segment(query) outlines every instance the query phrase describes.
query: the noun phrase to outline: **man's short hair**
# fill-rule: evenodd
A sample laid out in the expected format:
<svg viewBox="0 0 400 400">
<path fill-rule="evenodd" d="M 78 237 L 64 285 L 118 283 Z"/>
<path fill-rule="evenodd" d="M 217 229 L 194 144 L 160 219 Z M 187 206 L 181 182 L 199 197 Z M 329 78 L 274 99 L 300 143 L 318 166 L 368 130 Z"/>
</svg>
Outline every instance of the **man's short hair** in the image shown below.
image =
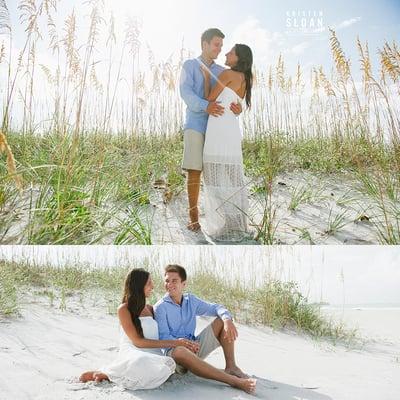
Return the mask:
<svg viewBox="0 0 400 400">
<path fill-rule="evenodd" d="M 210 43 L 214 36 L 215 37 L 216 36 L 221 38 L 224 39 L 225 37 L 225 35 L 217 28 L 210 28 L 203 32 L 203 33 L 201 36 L 201 46 L 204 41 L 205 41 L 208 43 Z"/>
<path fill-rule="evenodd" d="M 170 264 L 165 267 L 165 274 L 170 272 L 174 272 L 179 274 L 179 278 L 180 277 L 182 282 L 186 281 L 187 277 L 186 271 L 182 266 L 175 264 Z"/>
</svg>

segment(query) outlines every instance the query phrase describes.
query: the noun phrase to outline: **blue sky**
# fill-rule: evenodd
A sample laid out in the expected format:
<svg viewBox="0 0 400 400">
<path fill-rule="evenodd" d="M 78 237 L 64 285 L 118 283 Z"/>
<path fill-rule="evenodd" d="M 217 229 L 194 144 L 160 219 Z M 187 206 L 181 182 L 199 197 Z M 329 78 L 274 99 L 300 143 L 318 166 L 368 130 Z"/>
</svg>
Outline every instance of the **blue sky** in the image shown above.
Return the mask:
<svg viewBox="0 0 400 400">
<path fill-rule="evenodd" d="M 217 2 L 210 0 L 148 0 L 144 1 L 120 0 L 104 0 L 105 8 L 115 13 L 121 35 L 124 29 L 124 22 L 128 16 L 139 16 L 143 23 L 141 39 L 144 49 L 147 42 L 155 53 L 156 61 L 164 60 L 171 54 L 178 55 L 182 41 L 195 54 L 199 54 L 199 37 L 204 29 L 214 26 L 218 27 L 227 35 L 222 55 L 236 42 L 245 42 L 253 48 L 257 66 L 261 68 L 268 64 L 275 64 L 279 53 L 283 53 L 290 72 L 294 73 L 295 66 L 299 61 L 302 66 L 321 65 L 328 69 L 332 65 L 329 47 L 329 36 L 328 27 L 334 27 L 346 53 L 352 60 L 352 64 L 357 64 L 358 57 L 355 44 L 357 34 L 361 40 L 369 42 L 370 52 L 376 66 L 376 51 L 385 40 L 392 41 L 400 36 L 400 0 L 365 1 L 357 0 L 318 1 L 314 0 L 301 1 L 285 0 L 278 2 L 270 0 L 249 0 L 245 3 L 240 0 L 221 0 Z M 308 26 L 311 22 L 308 13 L 315 11 L 322 12 L 323 26 L 325 30 L 311 34 L 305 34 L 293 28 L 288 34 L 287 20 L 288 14 L 305 12 L 307 16 L 304 20 Z M 58 19 L 62 22 L 74 7 L 78 18 L 78 25 L 87 26 L 89 10 L 82 0 L 62 0 L 58 6 Z M 17 41 L 16 48 L 21 45 L 23 38 L 16 11 L 17 2 L 8 0 L 7 3 L 10 10 Z M 290 16 L 291 25 L 301 22 L 301 15 L 297 17 Z M 221 55 L 218 61 L 222 64 L 225 58 Z M 84 41 L 84 35 L 77 39 Z"/>
</svg>

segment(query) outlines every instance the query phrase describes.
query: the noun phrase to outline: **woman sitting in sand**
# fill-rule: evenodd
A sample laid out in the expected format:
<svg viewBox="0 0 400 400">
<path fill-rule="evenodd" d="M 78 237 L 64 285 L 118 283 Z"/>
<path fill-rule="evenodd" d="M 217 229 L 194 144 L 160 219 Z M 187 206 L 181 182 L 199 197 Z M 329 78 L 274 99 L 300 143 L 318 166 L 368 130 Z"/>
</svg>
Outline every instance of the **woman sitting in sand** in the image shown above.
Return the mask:
<svg viewBox="0 0 400 400">
<path fill-rule="evenodd" d="M 154 318 L 152 305 L 146 304 L 146 300 L 150 295 L 154 286 L 149 272 L 142 269 L 133 269 L 126 278 L 122 303 L 118 308 L 118 315 L 121 327 L 120 332 L 120 345 L 117 359 L 109 365 L 98 370 L 85 372 L 80 377 L 80 381 L 84 382 L 93 381 L 100 382 L 104 380 L 108 380 L 127 389 L 135 390 L 140 389 L 150 389 L 158 387 L 168 379 L 170 375 L 174 373 L 176 365 L 173 359 L 162 354 L 161 348 L 166 348 L 182 346 L 192 349 L 194 343 L 187 339 L 167 340 L 159 340 L 158 326 Z"/>
</svg>

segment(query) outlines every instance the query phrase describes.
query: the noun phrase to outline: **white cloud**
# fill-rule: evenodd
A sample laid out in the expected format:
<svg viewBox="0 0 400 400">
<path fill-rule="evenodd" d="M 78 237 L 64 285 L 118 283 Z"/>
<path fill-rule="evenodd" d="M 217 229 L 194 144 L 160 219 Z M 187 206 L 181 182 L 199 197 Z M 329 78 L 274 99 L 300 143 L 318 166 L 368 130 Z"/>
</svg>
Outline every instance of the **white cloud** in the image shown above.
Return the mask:
<svg viewBox="0 0 400 400">
<path fill-rule="evenodd" d="M 304 53 L 305 50 L 310 47 L 311 43 L 308 41 L 304 41 L 296 45 L 290 49 L 290 52 L 296 55 L 298 55 Z"/>
<path fill-rule="evenodd" d="M 336 30 L 346 28 L 360 21 L 361 19 L 361 17 L 356 17 L 346 20 L 343 21 L 337 25 L 335 27 Z"/>
<path fill-rule="evenodd" d="M 264 65 L 274 63 L 276 60 L 283 47 L 284 41 L 284 36 L 278 32 L 271 32 L 262 27 L 260 21 L 254 17 L 249 17 L 239 25 L 235 29 L 232 34 L 232 45 L 236 43 L 244 43 L 252 48 L 254 56 L 254 61 L 256 65 Z"/>
</svg>

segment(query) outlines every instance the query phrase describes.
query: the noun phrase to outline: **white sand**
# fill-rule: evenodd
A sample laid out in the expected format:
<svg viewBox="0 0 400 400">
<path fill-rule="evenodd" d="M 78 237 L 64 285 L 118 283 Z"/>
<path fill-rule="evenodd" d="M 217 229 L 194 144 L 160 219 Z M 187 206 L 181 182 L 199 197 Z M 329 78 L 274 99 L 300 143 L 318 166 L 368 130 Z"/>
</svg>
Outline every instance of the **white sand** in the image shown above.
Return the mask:
<svg viewBox="0 0 400 400">
<path fill-rule="evenodd" d="M 272 187 L 272 209 L 276 212 L 274 224 L 276 230 L 274 236 L 274 243 L 281 244 L 325 244 L 329 245 L 342 244 L 379 244 L 376 228 L 373 224 L 379 222 L 382 214 L 365 195 L 361 195 L 355 188 L 357 184 L 349 174 L 341 175 L 316 174 L 305 171 L 282 173 L 275 178 Z M 223 242 L 214 242 L 202 233 L 192 233 L 186 228 L 188 220 L 188 208 L 186 192 L 181 193 L 164 205 L 164 198 L 165 188 L 159 187 L 152 196 L 153 209 L 152 230 L 152 244 L 228 244 Z M 251 229 L 255 230 L 254 225 L 262 222 L 265 205 L 265 194 L 250 194 L 249 199 L 250 206 L 249 211 Z M 304 187 L 311 198 L 300 203 L 295 210 L 289 210 L 289 206 L 295 190 L 299 190 Z M 200 191 L 200 224 L 204 223 L 204 214 L 202 214 L 203 190 Z M 328 233 L 335 220 L 340 223 L 337 231 Z M 237 244 L 257 244 L 257 242 L 250 240 L 245 240 Z M 253 188 L 256 182 L 249 182 L 249 188 Z"/>
<path fill-rule="evenodd" d="M 118 336 L 117 318 L 105 314 L 100 308 L 92 308 L 89 315 L 84 315 L 80 303 L 68 299 L 68 311 L 64 312 L 38 303 L 27 306 L 20 318 L 0 322 L 0 400 L 34 399 L 38 400 L 91 399 L 149 399 L 179 400 L 226 399 L 238 400 L 255 398 L 275 400 L 398 400 L 400 391 L 400 340 L 397 334 L 400 327 L 399 310 L 380 310 L 379 315 L 364 309 L 362 320 L 355 321 L 360 327 L 362 335 L 374 326 L 375 342 L 369 342 L 361 348 L 350 349 L 339 345 L 335 346 L 324 341 L 318 342 L 299 334 L 275 332 L 267 328 L 261 329 L 239 325 L 239 338 L 237 344 L 237 362 L 244 370 L 258 379 L 257 397 L 251 396 L 222 384 L 202 379 L 189 374 L 183 376 L 174 376 L 157 390 L 128 392 L 108 383 L 98 384 L 81 384 L 76 379 L 82 371 L 101 366 L 114 358 L 117 350 Z M 221 350 L 217 350 L 207 360 L 219 368 L 223 368 L 223 358 Z M 204 326 L 205 321 L 201 320 L 198 325 Z"/>
</svg>

